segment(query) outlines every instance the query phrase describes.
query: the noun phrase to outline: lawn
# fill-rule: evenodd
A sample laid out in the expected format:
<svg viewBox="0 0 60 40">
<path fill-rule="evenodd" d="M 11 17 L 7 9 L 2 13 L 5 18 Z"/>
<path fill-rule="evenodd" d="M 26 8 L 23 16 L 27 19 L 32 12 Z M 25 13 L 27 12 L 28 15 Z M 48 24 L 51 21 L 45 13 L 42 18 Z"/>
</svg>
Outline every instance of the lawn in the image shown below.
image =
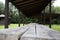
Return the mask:
<svg viewBox="0 0 60 40">
<path fill-rule="evenodd" d="M 56 30 L 54 31 L 59 31 L 60 33 L 60 23 L 59 25 L 57 24 L 53 24 L 51 29 Z M 45 25 L 48 26 L 50 25 Z"/>
<path fill-rule="evenodd" d="M 60 32 L 60 25 L 53 24 L 51 29 L 55 30 Z M 11 24 L 10 23 L 9 28 L 17 28 L 18 26 L 18 24 Z M 2 25 L 0 25 L 0 29 L 4 29 L 4 26 Z M 22 25 L 24 24 L 20 24 L 20 27 L 24 26 Z"/>
<path fill-rule="evenodd" d="M 11 24 L 10 23 L 9 28 L 17 28 L 18 26 L 18 24 Z M 0 29 L 4 29 L 4 25 L 0 25 Z M 20 27 L 24 26 L 22 25 L 24 24 L 20 24 Z"/>
<path fill-rule="evenodd" d="M 60 32 L 60 25 L 58 25 L 54 24 L 53 26 L 52 24 L 52 29 Z"/>
</svg>

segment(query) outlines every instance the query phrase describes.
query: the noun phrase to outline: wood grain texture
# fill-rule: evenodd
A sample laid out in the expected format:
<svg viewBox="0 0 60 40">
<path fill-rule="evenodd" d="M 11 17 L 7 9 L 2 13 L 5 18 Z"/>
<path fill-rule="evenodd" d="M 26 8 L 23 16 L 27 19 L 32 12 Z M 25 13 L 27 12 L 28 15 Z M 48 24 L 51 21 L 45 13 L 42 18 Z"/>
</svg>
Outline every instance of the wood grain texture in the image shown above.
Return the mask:
<svg viewBox="0 0 60 40">
<path fill-rule="evenodd" d="M 8 29 L 0 30 L 0 40 L 19 40 L 17 39 L 22 40 L 60 40 L 60 33 L 51 29 L 44 25 L 33 23 L 31 23 L 23 27 L 13 28 L 15 29 Z"/>
</svg>

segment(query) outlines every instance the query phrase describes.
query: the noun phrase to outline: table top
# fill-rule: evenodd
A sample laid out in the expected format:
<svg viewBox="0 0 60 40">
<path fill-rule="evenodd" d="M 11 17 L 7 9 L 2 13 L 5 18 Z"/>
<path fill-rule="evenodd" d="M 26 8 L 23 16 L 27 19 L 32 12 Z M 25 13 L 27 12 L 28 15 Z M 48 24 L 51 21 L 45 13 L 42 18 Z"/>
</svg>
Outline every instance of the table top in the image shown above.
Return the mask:
<svg viewBox="0 0 60 40">
<path fill-rule="evenodd" d="M 0 40 L 18 40 L 18 39 L 21 40 L 60 40 L 60 32 L 55 31 L 47 27 L 47 26 L 35 23 L 31 23 L 23 27 L 16 28 L 12 29 L 8 29 L 0 30 Z M 19 39 L 19 38 L 20 38 L 21 39 Z"/>
</svg>

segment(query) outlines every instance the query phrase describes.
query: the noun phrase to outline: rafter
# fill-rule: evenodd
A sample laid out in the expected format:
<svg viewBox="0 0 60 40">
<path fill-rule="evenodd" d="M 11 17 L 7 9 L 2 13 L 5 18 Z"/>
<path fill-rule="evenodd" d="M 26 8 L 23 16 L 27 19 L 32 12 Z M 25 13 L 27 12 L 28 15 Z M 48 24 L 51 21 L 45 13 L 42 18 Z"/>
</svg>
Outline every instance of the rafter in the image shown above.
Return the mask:
<svg viewBox="0 0 60 40">
<path fill-rule="evenodd" d="M 14 4 L 18 5 L 16 4 L 21 5 L 27 3 L 29 3 L 35 0 L 27 0 L 29 1 L 25 0 L 27 1 L 17 2 Z"/>
</svg>

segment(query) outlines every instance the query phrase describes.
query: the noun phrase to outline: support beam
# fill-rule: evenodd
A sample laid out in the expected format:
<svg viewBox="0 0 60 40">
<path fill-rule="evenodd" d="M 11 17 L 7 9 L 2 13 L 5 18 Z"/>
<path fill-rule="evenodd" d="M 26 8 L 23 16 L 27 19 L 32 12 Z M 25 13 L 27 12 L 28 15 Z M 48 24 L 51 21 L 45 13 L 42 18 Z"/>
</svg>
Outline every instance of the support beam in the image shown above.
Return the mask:
<svg viewBox="0 0 60 40">
<path fill-rule="evenodd" d="M 5 0 L 5 28 L 8 28 L 8 20 L 9 8 L 9 0 Z"/>
<path fill-rule="evenodd" d="M 51 28 L 51 1 L 49 7 L 50 19 L 49 28 Z"/>
<path fill-rule="evenodd" d="M 57 15 L 57 24 L 59 24 L 59 15 Z"/>
<path fill-rule="evenodd" d="M 23 25 L 24 27 L 24 22 Z"/>
<path fill-rule="evenodd" d="M 42 17 L 43 19 L 42 15 L 43 16 L 41 13 L 41 25 L 43 22 Z"/>
<path fill-rule="evenodd" d="M 20 26 L 20 10 L 19 12 L 18 23 L 19 28 Z"/>
<path fill-rule="evenodd" d="M 43 23 L 45 26 L 45 8 L 44 11 L 44 18 Z"/>
<path fill-rule="evenodd" d="M 25 20 L 25 15 L 23 18 L 23 25 L 24 27 L 25 22 L 24 18 Z"/>
<path fill-rule="evenodd" d="M 39 24 L 41 24 L 41 13 L 40 16 L 39 15 L 38 20 Z"/>
</svg>

